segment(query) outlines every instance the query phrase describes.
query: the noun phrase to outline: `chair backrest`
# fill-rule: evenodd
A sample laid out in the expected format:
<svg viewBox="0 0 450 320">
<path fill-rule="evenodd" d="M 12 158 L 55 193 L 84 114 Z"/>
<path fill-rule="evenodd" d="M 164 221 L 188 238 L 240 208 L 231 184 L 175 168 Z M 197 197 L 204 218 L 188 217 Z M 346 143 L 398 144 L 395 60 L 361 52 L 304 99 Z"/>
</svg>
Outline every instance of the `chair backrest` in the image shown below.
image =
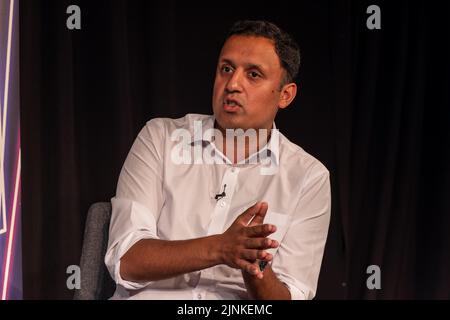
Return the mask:
<svg viewBox="0 0 450 320">
<path fill-rule="evenodd" d="M 113 295 L 115 288 L 115 283 L 112 279 L 108 271 L 104 262 L 104 258 L 106 253 L 108 241 L 109 227 L 111 216 L 111 203 L 107 202 L 100 202 L 92 204 L 89 209 L 87 218 L 85 228 L 80 266 L 81 279 L 80 284 L 80 289 L 75 290 L 74 300 L 97 300 L 108 299 Z"/>
</svg>

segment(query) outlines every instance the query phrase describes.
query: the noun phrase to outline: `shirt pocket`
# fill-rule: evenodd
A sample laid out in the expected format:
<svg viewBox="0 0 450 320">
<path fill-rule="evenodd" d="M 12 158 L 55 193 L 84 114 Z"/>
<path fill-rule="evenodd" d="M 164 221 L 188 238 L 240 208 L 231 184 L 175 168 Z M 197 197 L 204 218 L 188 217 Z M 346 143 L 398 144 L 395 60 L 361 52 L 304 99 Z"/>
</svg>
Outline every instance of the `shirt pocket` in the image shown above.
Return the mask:
<svg viewBox="0 0 450 320">
<path fill-rule="evenodd" d="M 275 212 L 268 211 L 266 215 L 264 220 L 264 224 L 272 224 L 276 226 L 277 228 L 276 232 L 268 236 L 268 238 L 278 241 L 279 244 L 281 244 L 283 238 L 286 233 L 288 226 L 288 220 L 289 216 L 286 214 Z M 272 249 L 266 250 L 273 255 L 275 255 L 278 249 L 278 247 Z"/>
</svg>

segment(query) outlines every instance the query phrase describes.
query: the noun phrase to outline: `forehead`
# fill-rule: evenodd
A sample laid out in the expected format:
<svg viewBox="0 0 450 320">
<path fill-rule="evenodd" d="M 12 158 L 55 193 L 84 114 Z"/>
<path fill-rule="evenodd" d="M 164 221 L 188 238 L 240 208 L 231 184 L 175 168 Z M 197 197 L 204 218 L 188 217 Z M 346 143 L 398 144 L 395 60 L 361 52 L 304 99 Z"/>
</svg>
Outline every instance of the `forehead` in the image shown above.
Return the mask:
<svg viewBox="0 0 450 320">
<path fill-rule="evenodd" d="M 276 54 L 274 42 L 270 39 L 258 36 L 233 35 L 226 41 L 221 51 L 220 60 L 229 60 L 237 64 L 252 64 L 261 65 L 269 69 L 277 68 L 281 68 L 280 62 L 277 54 Z"/>
</svg>

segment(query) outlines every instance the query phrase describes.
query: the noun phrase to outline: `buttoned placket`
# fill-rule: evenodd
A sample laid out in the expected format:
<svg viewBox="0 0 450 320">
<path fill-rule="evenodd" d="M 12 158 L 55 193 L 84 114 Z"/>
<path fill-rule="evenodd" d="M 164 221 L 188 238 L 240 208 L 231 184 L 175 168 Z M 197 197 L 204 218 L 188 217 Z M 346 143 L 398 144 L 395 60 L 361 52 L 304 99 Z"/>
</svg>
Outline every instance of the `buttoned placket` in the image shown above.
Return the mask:
<svg viewBox="0 0 450 320">
<path fill-rule="evenodd" d="M 206 296 L 206 290 L 197 288 L 192 291 L 193 296 L 193 300 L 205 300 Z"/>
<path fill-rule="evenodd" d="M 230 165 L 229 165 L 226 170 L 220 185 L 222 186 L 226 185 L 225 196 L 217 201 L 212 214 L 209 226 L 207 232 L 207 236 L 211 235 L 223 233 L 227 219 L 229 215 L 230 206 L 237 183 L 240 168 Z M 201 271 L 201 276 L 206 276 L 210 278 L 214 278 L 214 272 L 213 268 L 209 268 Z"/>
<path fill-rule="evenodd" d="M 217 200 L 210 222 L 207 233 L 208 236 L 211 235 L 222 233 L 224 228 L 229 211 L 231 202 L 237 183 L 239 168 L 230 166 L 232 167 L 228 167 L 222 179 L 221 183 L 222 189 L 226 184 L 225 191 L 225 196 L 222 198 Z"/>
</svg>

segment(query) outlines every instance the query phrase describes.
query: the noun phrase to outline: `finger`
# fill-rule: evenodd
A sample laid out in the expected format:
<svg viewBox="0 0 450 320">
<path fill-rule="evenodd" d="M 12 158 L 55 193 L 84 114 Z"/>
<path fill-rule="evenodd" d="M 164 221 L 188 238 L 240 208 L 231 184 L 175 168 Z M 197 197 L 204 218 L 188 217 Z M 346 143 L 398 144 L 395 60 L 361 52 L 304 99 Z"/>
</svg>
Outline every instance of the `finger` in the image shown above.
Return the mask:
<svg viewBox="0 0 450 320">
<path fill-rule="evenodd" d="M 248 238 L 245 243 L 245 247 L 248 249 L 266 249 L 277 248 L 278 246 L 278 242 L 269 238 Z"/>
<path fill-rule="evenodd" d="M 271 224 L 262 224 L 264 225 L 259 225 L 251 227 L 246 228 L 245 232 L 248 237 L 266 237 L 268 236 L 276 231 L 276 226 Z"/>
<path fill-rule="evenodd" d="M 235 264 L 242 270 L 250 274 L 255 275 L 259 272 L 260 272 L 259 268 L 256 265 L 256 264 L 243 259 L 241 259 Z"/>
<path fill-rule="evenodd" d="M 246 268 L 248 269 L 247 271 L 248 273 L 259 279 L 261 279 L 263 278 L 263 274 L 261 270 L 260 270 L 258 266 L 253 263 L 251 265 Z"/>
<path fill-rule="evenodd" d="M 245 260 L 239 260 L 237 264 L 240 269 L 249 274 L 258 277 L 259 274 L 263 274 L 262 273 L 259 269 L 258 265 L 254 263 L 249 262 Z"/>
<path fill-rule="evenodd" d="M 260 208 L 259 212 L 257 213 L 248 225 L 249 226 L 255 226 L 261 224 L 263 224 L 268 208 L 268 206 L 267 202 L 262 202 Z"/>
<path fill-rule="evenodd" d="M 253 250 L 247 249 L 242 251 L 242 255 L 241 255 L 243 259 L 251 261 L 260 260 L 270 261 L 273 259 L 273 255 L 263 250 Z"/>
<path fill-rule="evenodd" d="M 237 220 L 243 224 L 246 225 L 248 225 L 252 218 L 259 212 L 261 204 L 261 202 L 258 202 L 256 203 L 241 214 L 236 220 Z"/>
</svg>

